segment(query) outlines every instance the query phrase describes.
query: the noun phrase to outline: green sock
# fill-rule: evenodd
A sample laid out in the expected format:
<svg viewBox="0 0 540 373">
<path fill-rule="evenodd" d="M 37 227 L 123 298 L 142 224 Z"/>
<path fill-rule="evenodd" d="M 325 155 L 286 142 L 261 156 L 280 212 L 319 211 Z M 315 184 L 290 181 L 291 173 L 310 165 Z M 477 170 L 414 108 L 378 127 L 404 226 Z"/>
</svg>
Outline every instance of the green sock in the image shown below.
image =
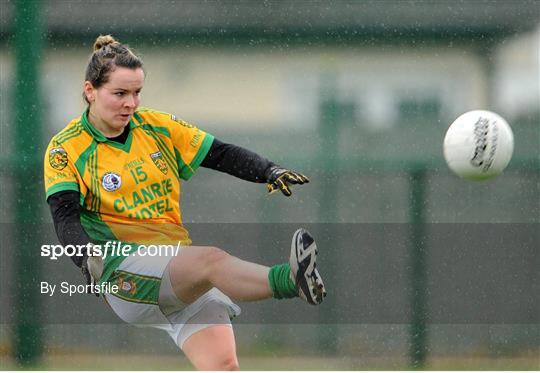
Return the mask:
<svg viewBox="0 0 540 373">
<path fill-rule="evenodd" d="M 271 267 L 268 276 L 269 283 L 273 293 L 273 297 L 277 299 L 288 298 L 293 298 L 298 296 L 298 290 L 295 284 L 290 277 L 290 265 L 287 263 L 285 264 L 276 265 Z"/>
</svg>

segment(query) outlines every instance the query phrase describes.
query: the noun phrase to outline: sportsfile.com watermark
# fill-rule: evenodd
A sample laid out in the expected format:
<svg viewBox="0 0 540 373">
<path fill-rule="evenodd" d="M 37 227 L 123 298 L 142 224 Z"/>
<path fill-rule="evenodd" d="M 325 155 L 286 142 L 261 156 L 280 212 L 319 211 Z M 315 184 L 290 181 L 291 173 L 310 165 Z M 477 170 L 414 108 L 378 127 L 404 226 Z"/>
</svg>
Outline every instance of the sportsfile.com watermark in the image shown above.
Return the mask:
<svg viewBox="0 0 540 373">
<path fill-rule="evenodd" d="M 52 260 L 56 260 L 63 256 L 73 257 L 98 256 L 105 260 L 108 257 L 116 257 L 120 256 L 125 257 L 134 255 L 151 257 L 156 256 L 176 256 L 179 252 L 182 246 L 179 241 L 177 245 L 157 244 L 146 245 L 142 244 L 134 245 L 124 243 L 117 241 L 109 241 L 102 245 L 89 243 L 85 245 L 65 245 L 56 244 L 48 245 L 46 244 L 41 246 L 41 257 L 48 257 Z"/>
<path fill-rule="evenodd" d="M 124 257 L 133 256 L 150 257 L 165 256 L 170 257 L 177 256 L 182 246 L 179 241 L 177 245 L 163 244 L 151 244 L 147 245 L 141 244 L 134 245 L 123 243 L 119 241 L 109 241 L 102 245 L 89 243 L 84 245 L 75 245 L 45 244 L 41 246 L 41 257 L 47 257 L 51 260 L 57 260 L 63 256 L 72 257 L 100 257 L 105 260 L 108 257 Z M 44 295 L 52 296 L 59 293 L 70 296 L 77 294 L 116 294 L 122 287 L 123 291 L 127 283 L 123 282 L 117 283 L 106 282 L 91 284 L 72 284 L 65 281 L 58 283 L 52 283 L 45 281 L 40 281 L 40 293 Z"/>
</svg>

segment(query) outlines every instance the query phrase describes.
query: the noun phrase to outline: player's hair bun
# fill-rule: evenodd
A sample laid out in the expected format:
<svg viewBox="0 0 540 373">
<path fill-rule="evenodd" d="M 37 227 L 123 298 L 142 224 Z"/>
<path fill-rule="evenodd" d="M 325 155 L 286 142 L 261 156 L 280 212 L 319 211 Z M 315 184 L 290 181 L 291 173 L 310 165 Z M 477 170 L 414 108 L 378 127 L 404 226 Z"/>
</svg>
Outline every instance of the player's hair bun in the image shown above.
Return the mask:
<svg viewBox="0 0 540 373">
<path fill-rule="evenodd" d="M 101 35 L 99 36 L 98 36 L 94 44 L 94 51 L 96 51 L 110 44 L 116 43 L 120 43 L 114 39 L 111 35 Z"/>
</svg>

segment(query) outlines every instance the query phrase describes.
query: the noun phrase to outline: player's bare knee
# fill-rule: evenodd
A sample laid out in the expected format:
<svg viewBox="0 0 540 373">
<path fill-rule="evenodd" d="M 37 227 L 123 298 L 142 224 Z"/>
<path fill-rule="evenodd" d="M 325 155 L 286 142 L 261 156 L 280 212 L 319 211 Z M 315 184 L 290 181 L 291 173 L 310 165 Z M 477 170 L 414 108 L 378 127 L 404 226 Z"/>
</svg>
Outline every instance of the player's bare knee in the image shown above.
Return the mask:
<svg viewBox="0 0 540 373">
<path fill-rule="evenodd" d="M 208 278 L 212 278 L 216 273 L 219 273 L 220 269 L 223 268 L 223 264 L 231 255 L 223 250 L 216 247 L 209 247 L 205 255 L 204 261 L 205 265 L 206 273 L 208 273 Z"/>
<path fill-rule="evenodd" d="M 224 371 L 236 371 L 240 370 L 240 369 L 237 358 L 234 356 L 228 356 L 220 360 L 217 365 L 215 370 Z"/>
</svg>

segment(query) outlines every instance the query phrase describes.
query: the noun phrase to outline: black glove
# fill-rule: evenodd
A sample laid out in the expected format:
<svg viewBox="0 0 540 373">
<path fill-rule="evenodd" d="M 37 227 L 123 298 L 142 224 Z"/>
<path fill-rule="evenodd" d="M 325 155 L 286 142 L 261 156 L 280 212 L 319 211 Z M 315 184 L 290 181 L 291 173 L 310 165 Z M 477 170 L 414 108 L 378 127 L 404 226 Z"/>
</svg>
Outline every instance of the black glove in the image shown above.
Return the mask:
<svg viewBox="0 0 540 373">
<path fill-rule="evenodd" d="M 269 193 L 273 193 L 279 189 L 285 196 L 291 196 L 291 191 L 289 185 L 296 184 L 301 184 L 308 183 L 309 179 L 305 175 L 283 168 L 279 166 L 272 166 L 266 171 L 265 175 L 267 180 L 267 188 Z"/>
</svg>

